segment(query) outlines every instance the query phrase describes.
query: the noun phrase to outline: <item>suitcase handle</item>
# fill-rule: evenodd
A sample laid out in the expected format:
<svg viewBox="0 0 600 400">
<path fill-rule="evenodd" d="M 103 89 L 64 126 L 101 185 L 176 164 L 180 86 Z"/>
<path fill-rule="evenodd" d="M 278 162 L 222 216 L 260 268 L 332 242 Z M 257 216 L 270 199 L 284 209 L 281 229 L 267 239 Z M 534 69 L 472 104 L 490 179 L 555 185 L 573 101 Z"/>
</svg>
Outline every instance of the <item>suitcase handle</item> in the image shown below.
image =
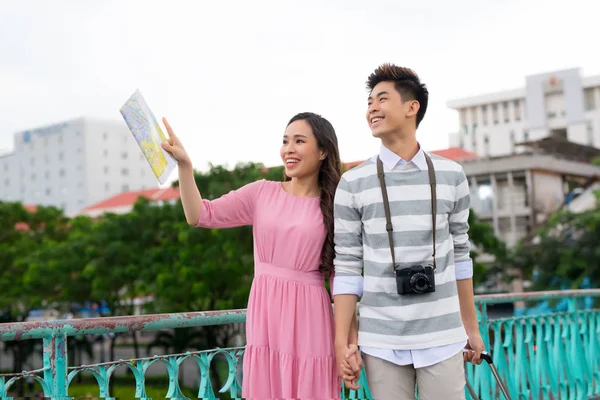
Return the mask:
<svg viewBox="0 0 600 400">
<path fill-rule="evenodd" d="M 486 361 L 490 367 L 493 375 L 500 389 L 504 396 L 507 400 L 511 400 L 510 396 L 507 389 L 498 373 L 497 369 L 493 363 L 493 360 L 491 354 L 485 351 L 483 351 L 480 356 L 480 358 Z M 471 386 L 467 380 L 467 386 L 471 396 L 475 399 L 477 398 Z M 474 350 L 464 349 L 463 350 L 464 353 L 473 351 Z"/>
<path fill-rule="evenodd" d="M 491 354 L 485 351 L 482 351 L 481 355 L 480 353 L 480 358 L 485 361 L 489 364 L 493 364 L 493 360 Z M 463 349 L 463 353 L 466 353 L 473 352 L 473 350 L 467 349 Z"/>
<path fill-rule="evenodd" d="M 481 358 L 481 359 L 485 360 L 489 365 L 493 364 L 493 360 L 491 354 L 485 351 L 483 351 L 480 356 Z"/>
</svg>

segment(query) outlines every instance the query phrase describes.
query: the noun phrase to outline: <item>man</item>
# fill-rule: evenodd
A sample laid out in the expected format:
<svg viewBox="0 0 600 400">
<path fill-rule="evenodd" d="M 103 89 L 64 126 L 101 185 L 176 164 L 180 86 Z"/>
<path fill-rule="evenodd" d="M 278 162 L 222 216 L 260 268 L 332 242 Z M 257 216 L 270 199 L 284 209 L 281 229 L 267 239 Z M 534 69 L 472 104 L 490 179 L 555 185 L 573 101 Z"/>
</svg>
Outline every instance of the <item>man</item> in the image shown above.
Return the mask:
<svg viewBox="0 0 600 400">
<path fill-rule="evenodd" d="M 469 256 L 468 223 L 470 201 L 468 183 L 462 167 L 455 162 L 424 152 L 416 139 L 416 131 L 425 114 L 428 100 L 428 90 L 411 69 L 384 63 L 369 76 L 367 83 L 369 90 L 367 120 L 373 135 L 381 140 L 380 153 L 342 176 L 335 198 L 335 264 L 334 296 L 336 335 L 336 355 L 340 374 L 349 388 L 356 388 L 357 368 L 361 361 L 355 349 L 359 345 L 363 354 L 369 387 L 375 399 L 414 399 L 415 386 L 422 400 L 464 399 L 464 361 L 481 364 L 480 355 L 484 348 L 475 311 L 472 280 L 472 261 Z M 352 323 L 358 300 L 361 296 L 358 343 L 350 343 Z M 377 172 L 380 158 L 391 224 L 387 224 L 383 187 Z M 429 162 L 433 165 L 435 185 L 430 187 Z M 351 365 L 354 372 L 347 373 Z M 435 214 L 435 237 L 433 228 Z"/>
</svg>

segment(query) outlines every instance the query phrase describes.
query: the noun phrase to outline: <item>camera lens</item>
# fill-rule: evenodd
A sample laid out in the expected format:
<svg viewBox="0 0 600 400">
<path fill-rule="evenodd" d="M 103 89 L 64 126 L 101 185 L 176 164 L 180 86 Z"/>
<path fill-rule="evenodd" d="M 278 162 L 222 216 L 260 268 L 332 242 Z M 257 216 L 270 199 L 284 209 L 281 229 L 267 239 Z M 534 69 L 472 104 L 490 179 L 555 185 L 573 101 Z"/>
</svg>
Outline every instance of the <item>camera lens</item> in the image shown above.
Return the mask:
<svg viewBox="0 0 600 400">
<path fill-rule="evenodd" d="M 421 273 L 415 273 L 411 278 L 411 283 L 414 291 L 419 293 L 423 292 L 428 289 L 429 285 L 429 280 L 425 274 Z"/>
</svg>

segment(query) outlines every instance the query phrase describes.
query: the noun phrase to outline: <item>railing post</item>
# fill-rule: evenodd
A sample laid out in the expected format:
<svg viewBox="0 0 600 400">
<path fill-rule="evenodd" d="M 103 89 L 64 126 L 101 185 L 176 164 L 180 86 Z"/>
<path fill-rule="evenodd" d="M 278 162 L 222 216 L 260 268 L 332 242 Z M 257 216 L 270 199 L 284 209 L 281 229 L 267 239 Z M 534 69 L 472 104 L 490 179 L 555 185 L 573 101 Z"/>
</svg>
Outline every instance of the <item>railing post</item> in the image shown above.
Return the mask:
<svg viewBox="0 0 600 400">
<path fill-rule="evenodd" d="M 44 336 L 43 341 L 44 380 L 49 388 L 50 393 L 44 394 L 54 400 L 63 399 L 67 399 L 68 377 L 68 365 L 67 342 L 67 335 L 60 330 L 53 330 L 49 336 Z"/>
</svg>

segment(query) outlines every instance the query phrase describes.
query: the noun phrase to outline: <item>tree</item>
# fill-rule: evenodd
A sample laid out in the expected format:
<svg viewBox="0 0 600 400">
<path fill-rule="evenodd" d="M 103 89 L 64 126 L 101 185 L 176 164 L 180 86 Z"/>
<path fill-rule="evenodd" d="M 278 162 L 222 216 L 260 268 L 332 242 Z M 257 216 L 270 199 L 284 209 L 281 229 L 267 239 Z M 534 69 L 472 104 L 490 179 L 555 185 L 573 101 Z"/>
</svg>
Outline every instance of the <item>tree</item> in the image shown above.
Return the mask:
<svg viewBox="0 0 600 400">
<path fill-rule="evenodd" d="M 471 208 L 468 221 L 469 225 L 468 235 L 473 246 L 470 254 L 473 261 L 473 281 L 474 287 L 483 283 L 487 280 L 487 272 L 495 273 L 503 271 L 508 259 L 508 251 L 505 243 L 495 235 L 493 228 L 489 223 L 480 220 L 475 211 Z M 483 254 L 487 254 L 493 256 L 494 262 L 491 267 L 487 267 L 477 259 Z"/>
<path fill-rule="evenodd" d="M 66 238 L 68 227 L 68 220 L 64 216 L 61 211 L 53 207 L 38 207 L 33 211 L 28 211 L 19 203 L 0 202 L 0 220 L 4 223 L 0 227 L 0 294 L 0 314 L 5 322 L 12 322 L 23 321 L 34 307 L 39 306 L 39 298 L 36 291 L 27 285 L 27 272 L 29 265 L 22 260 L 32 253 L 47 240 L 60 241 Z M 14 363 L 13 372 L 23 371 L 23 365 L 32 353 L 37 341 L 18 341 L 6 345 L 6 350 L 12 351 Z M 24 388 L 21 380 L 18 386 L 19 395 L 23 395 Z"/>
<path fill-rule="evenodd" d="M 580 288 L 586 280 L 593 287 L 598 287 L 600 283 L 600 230 L 600 208 L 578 214 L 562 211 L 556 213 L 541 227 L 537 231 L 534 239 L 522 242 L 516 250 L 514 256 L 514 262 L 522 270 L 524 275 L 533 279 L 534 288 L 544 290 L 570 288 Z"/>
</svg>

